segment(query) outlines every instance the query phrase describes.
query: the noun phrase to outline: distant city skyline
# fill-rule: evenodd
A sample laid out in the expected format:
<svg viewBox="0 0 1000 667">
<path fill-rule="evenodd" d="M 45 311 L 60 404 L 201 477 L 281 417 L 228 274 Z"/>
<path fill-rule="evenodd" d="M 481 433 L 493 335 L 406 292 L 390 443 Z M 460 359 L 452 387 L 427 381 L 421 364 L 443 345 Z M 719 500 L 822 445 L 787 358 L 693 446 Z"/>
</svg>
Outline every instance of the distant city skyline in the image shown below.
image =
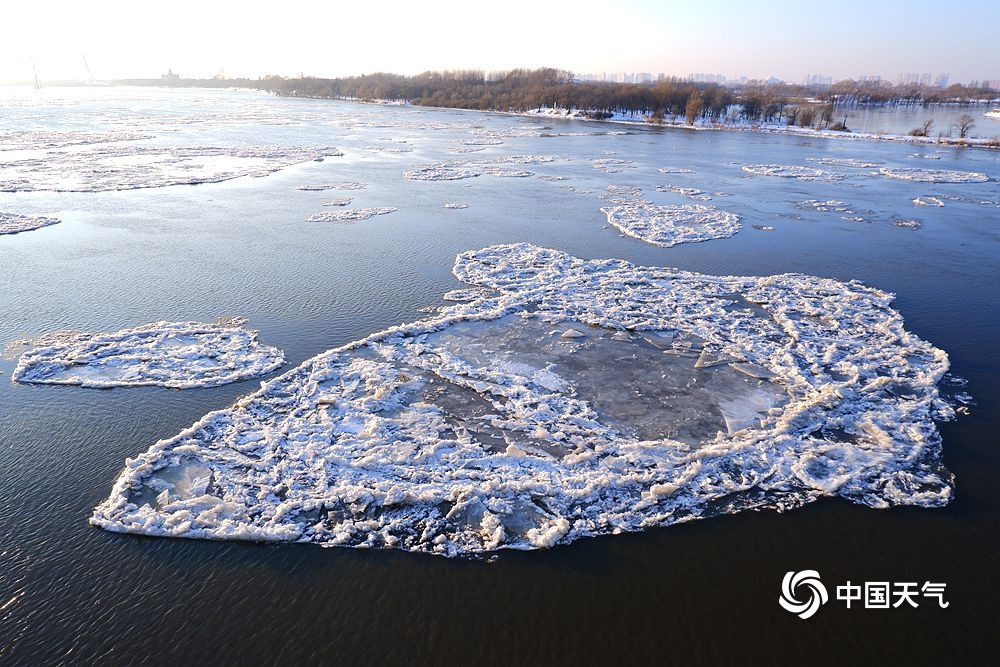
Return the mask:
<svg viewBox="0 0 1000 667">
<path fill-rule="evenodd" d="M 944 74 L 951 84 L 1000 79 L 995 33 L 1000 21 L 1000 3 L 956 0 L 946 6 L 921 0 L 900 4 L 843 0 L 833 5 L 805 1 L 773 0 L 766 4 L 718 0 L 713 3 L 667 3 L 657 0 L 578 0 L 571 4 L 508 1 L 497 5 L 476 5 L 450 0 L 424 4 L 387 0 L 377 3 L 335 3 L 323 7 L 295 0 L 271 5 L 183 0 L 137 4 L 117 0 L 82 3 L 65 0 L 40 0 L 4 7 L 5 22 L 11 29 L 0 45 L 0 80 L 30 81 L 36 72 L 43 81 L 158 77 L 169 69 L 186 78 L 285 76 L 350 76 L 382 71 L 410 75 L 430 70 L 479 69 L 489 71 L 549 67 L 595 76 L 625 73 L 687 77 L 695 75 L 765 80 L 772 77 L 797 84 L 816 76 L 833 81 L 877 76 L 893 84 L 901 77 L 930 77 L 931 84 Z"/>
</svg>

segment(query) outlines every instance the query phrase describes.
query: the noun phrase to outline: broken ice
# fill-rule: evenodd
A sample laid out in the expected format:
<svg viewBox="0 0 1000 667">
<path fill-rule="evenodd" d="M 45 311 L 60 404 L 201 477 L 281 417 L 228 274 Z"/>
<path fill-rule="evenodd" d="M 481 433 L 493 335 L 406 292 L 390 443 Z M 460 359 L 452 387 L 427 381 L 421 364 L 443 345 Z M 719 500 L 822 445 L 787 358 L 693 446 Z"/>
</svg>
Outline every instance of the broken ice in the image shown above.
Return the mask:
<svg viewBox="0 0 1000 667">
<path fill-rule="evenodd" d="M 195 538 L 291 541 L 360 547 L 390 547 L 448 555 L 546 547 L 593 535 L 633 531 L 753 508 L 790 509 L 824 496 L 837 496 L 872 507 L 944 505 L 952 495 L 952 477 L 940 462 L 941 444 L 935 421 L 955 416 L 936 388 L 948 367 L 947 354 L 906 331 L 889 294 L 862 285 L 795 274 L 761 277 L 709 276 L 665 268 L 638 267 L 622 260 L 582 260 L 557 251 L 516 243 L 460 254 L 453 273 L 478 291 L 472 301 L 444 308 L 436 317 L 392 328 L 313 358 L 225 410 L 210 413 L 189 428 L 128 461 L 112 490 L 91 516 L 92 524 L 120 532 Z"/>
</svg>

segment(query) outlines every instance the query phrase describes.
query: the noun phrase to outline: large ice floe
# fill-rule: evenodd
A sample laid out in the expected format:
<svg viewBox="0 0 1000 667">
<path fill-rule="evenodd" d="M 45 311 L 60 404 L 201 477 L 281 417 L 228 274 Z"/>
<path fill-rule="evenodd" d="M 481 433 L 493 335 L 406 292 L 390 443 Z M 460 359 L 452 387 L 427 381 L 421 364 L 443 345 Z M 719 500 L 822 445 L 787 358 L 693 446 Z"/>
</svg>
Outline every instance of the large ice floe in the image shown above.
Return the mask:
<svg viewBox="0 0 1000 667">
<path fill-rule="evenodd" d="M 555 250 L 517 243 L 459 254 L 453 273 L 480 293 L 425 320 L 392 328 L 317 356 L 220 412 L 211 412 L 189 428 L 129 460 L 107 499 L 96 508 L 90 523 L 113 531 L 175 537 L 301 542 L 359 547 L 391 547 L 450 556 L 546 547 L 593 535 L 633 531 L 753 508 L 790 509 L 827 495 L 870 506 L 943 506 L 952 496 L 952 477 L 940 462 L 941 444 L 935 422 L 955 414 L 936 387 L 948 367 L 947 354 L 906 331 L 889 294 L 859 284 L 794 274 L 763 277 L 708 276 L 666 268 L 641 268 L 622 260 L 582 260 Z"/>
<path fill-rule="evenodd" d="M 258 343 L 256 331 L 245 329 L 243 318 L 230 318 L 216 323 L 188 322 L 159 322 L 109 333 L 55 332 L 31 341 L 19 341 L 21 346 L 29 348 L 21 355 L 12 377 L 17 383 L 70 384 L 93 388 L 106 388 L 130 386 L 161 386 L 180 389 L 217 386 L 263 375 L 279 368 L 285 362 L 281 350 Z"/>
<path fill-rule="evenodd" d="M 682 243 L 698 242 L 733 236 L 742 228 L 737 215 L 709 205 L 653 205 L 640 202 L 600 208 L 606 215 L 609 223 L 628 235 L 654 245 L 668 247 Z"/>
<path fill-rule="evenodd" d="M 19 214 L 0 212 L 0 235 L 9 234 L 14 234 L 27 231 L 31 231 L 43 227 L 59 223 L 59 219 L 50 217 Z"/>
</svg>

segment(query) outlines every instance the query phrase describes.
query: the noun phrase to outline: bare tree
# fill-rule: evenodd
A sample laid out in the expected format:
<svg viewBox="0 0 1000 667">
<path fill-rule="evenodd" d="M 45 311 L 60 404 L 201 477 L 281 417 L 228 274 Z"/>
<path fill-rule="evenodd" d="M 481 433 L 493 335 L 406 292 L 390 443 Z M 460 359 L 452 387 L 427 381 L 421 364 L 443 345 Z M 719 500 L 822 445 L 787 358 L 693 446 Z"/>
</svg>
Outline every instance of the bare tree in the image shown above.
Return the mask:
<svg viewBox="0 0 1000 667">
<path fill-rule="evenodd" d="M 958 120 L 957 127 L 959 134 L 959 138 L 963 139 L 967 137 L 968 133 L 975 125 L 973 116 L 964 113 Z"/>
</svg>

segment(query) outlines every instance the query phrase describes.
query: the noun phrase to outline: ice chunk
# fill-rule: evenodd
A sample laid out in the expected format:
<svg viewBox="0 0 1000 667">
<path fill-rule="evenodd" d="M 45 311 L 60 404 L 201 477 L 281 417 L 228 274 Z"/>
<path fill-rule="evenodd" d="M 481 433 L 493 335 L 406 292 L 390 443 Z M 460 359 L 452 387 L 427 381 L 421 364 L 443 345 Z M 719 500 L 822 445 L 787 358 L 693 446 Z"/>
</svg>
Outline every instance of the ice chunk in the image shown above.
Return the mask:
<svg viewBox="0 0 1000 667">
<path fill-rule="evenodd" d="M 284 364 L 284 355 L 277 348 L 261 345 L 257 340 L 257 332 L 243 328 L 239 319 L 213 324 L 194 322 L 159 322 L 111 333 L 57 332 L 24 343 L 30 348 L 22 353 L 12 377 L 17 382 L 47 384 L 72 384 L 94 388 L 129 386 L 162 386 L 181 389 L 222 385 L 271 372 Z"/>
<path fill-rule="evenodd" d="M 34 230 L 42 227 L 59 223 L 60 219 L 40 216 L 33 216 L 0 212 L 0 235 L 7 234 L 14 234 L 22 232 Z"/>
<path fill-rule="evenodd" d="M 262 386 L 261 390 L 129 460 L 107 499 L 96 508 L 90 522 L 113 531 L 198 538 L 297 541 L 360 547 L 390 547 L 452 556 L 497 550 L 545 548 L 590 535 L 619 533 L 752 508 L 788 509 L 830 494 L 873 507 L 896 505 L 939 506 L 950 500 L 953 478 L 940 462 L 941 442 L 934 420 L 955 417 L 936 387 L 949 366 L 946 354 L 905 330 L 890 295 L 860 284 L 793 274 L 764 277 L 707 276 L 661 267 L 638 267 L 622 260 L 582 260 L 551 249 L 516 243 L 459 254 L 453 273 L 472 287 L 494 290 L 495 296 L 449 307 L 432 318 L 392 328 L 320 355 Z M 569 328 L 588 335 L 568 341 L 558 333 Z"/>
</svg>

